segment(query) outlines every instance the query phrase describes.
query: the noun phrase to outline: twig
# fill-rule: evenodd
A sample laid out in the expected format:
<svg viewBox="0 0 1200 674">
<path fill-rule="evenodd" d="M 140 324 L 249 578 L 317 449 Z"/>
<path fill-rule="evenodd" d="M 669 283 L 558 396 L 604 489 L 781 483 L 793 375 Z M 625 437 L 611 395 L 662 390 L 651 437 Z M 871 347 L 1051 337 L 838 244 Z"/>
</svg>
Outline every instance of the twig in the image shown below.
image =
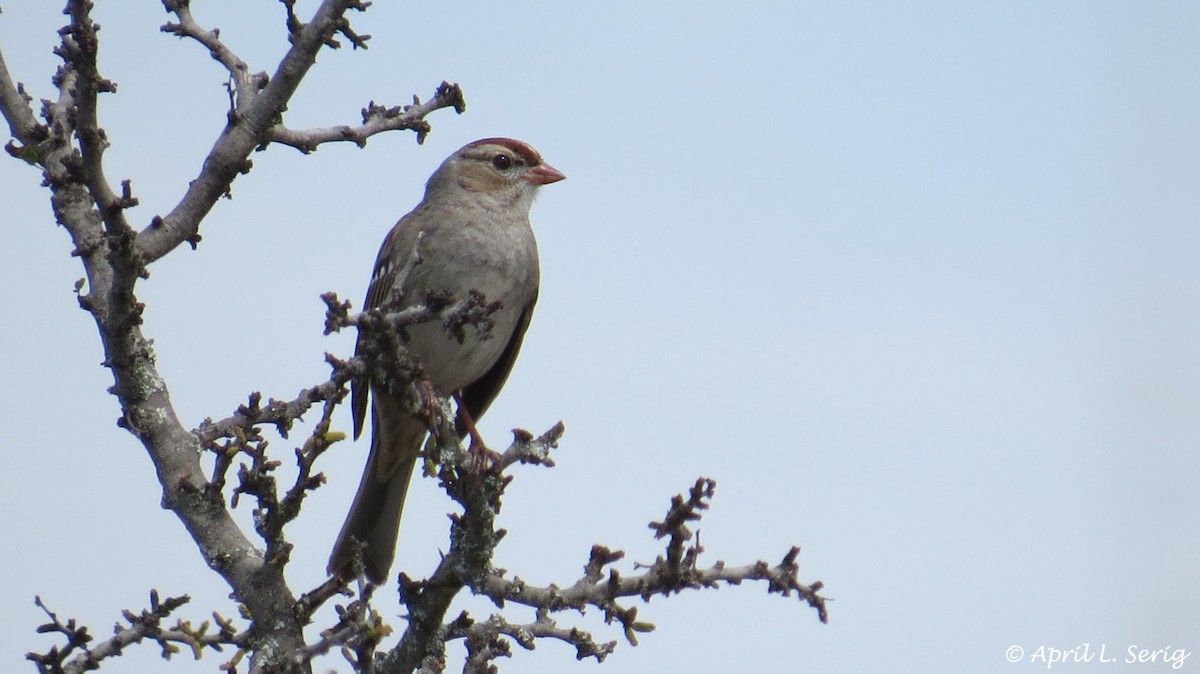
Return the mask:
<svg viewBox="0 0 1200 674">
<path fill-rule="evenodd" d="M 432 127 L 425 119 L 431 112 L 452 106 L 460 115 L 465 109 L 465 101 L 459 85 L 442 82 L 432 98 L 422 104 L 415 95 L 412 105 L 388 107 L 381 106 L 372 101 L 362 111 L 362 124 L 357 126 L 343 125 L 330 127 L 295 130 L 280 124 L 274 126 L 266 132 L 266 140 L 294 147 L 306 154 L 316 150 L 320 144 L 332 142 L 352 142 L 361 148 L 366 146 L 369 137 L 383 132 L 399 130 L 416 130 L 418 144 L 422 144 Z"/>
<path fill-rule="evenodd" d="M 202 444 L 208 445 L 222 438 L 234 438 L 239 431 L 244 432 L 259 424 L 273 424 L 282 437 L 286 438 L 294 422 L 299 419 L 315 404 L 332 400 L 339 400 L 346 394 L 345 385 L 352 379 L 363 374 L 363 365 L 360 359 L 340 360 L 330 354 L 326 354 L 325 359 L 332 369 L 331 379 L 303 390 L 292 400 L 282 401 L 271 398 L 264 407 L 261 403 L 261 394 L 255 392 L 250 395 L 248 403 L 239 407 L 233 415 L 215 422 L 206 418 L 193 433 Z"/>
<path fill-rule="evenodd" d="M 47 127 L 39 123 L 30 105 L 32 98 L 24 89 L 22 84 L 14 82 L 8 70 L 2 54 L 0 52 L 0 113 L 8 122 L 11 135 L 23 144 L 25 148 L 19 148 L 10 142 L 6 147 L 10 154 L 32 163 L 37 159 L 36 153 L 30 156 L 26 156 L 37 144 L 45 140 L 50 135 Z"/>
<path fill-rule="evenodd" d="M 218 138 L 199 173 L 175 207 L 165 216 L 153 218 L 150 224 L 138 234 L 136 248 L 139 257 L 148 265 L 185 242 L 197 243 L 200 222 L 222 196 L 226 195 L 237 176 L 250 170 L 252 166 L 248 158 L 251 152 L 270 143 L 269 130 L 279 125 L 289 101 L 316 58 L 317 52 L 330 41 L 335 33 L 352 34 L 343 14 L 351 9 L 364 9 L 366 5 L 358 0 L 323 0 L 309 22 L 296 26 L 291 36 L 291 47 L 265 85 L 252 79 L 246 87 L 239 87 L 235 114 Z M 210 52 L 220 39 L 213 33 L 189 28 L 179 12 L 175 15 L 180 17 L 179 30 L 209 46 Z M 240 68 L 230 55 L 217 51 L 218 60 L 239 72 L 235 79 L 241 77 Z M 171 0 L 166 0 L 167 9 L 174 12 Z M 416 128 L 416 119 L 407 119 L 412 128 Z M 454 104 L 448 101 L 442 108 Z"/>
<path fill-rule="evenodd" d="M 129 646 L 148 639 L 160 645 L 165 660 L 180 652 L 181 646 L 188 649 L 198 659 L 204 648 L 220 651 L 227 646 L 245 648 L 248 634 L 234 632 L 231 625 L 215 616 L 219 628 L 210 634 L 210 624 L 206 621 L 194 628 L 189 621 L 180 620 L 171 628 L 163 628 L 160 623 L 177 609 L 191 601 L 188 596 L 171 597 L 160 601 L 157 591 L 151 590 L 150 608 L 137 613 L 125 610 L 122 615 L 127 625 L 116 624 L 111 638 L 96 643 L 86 627 L 79 626 L 73 618 L 64 622 L 44 604 L 39 596 L 34 602 L 50 617 L 50 622 L 39 627 L 38 632 L 63 634 L 67 642 L 62 648 L 53 647 L 45 653 L 27 653 L 26 658 L 34 663 L 40 672 L 47 673 L 75 674 L 99 668 L 103 661 L 119 655 Z"/>
<path fill-rule="evenodd" d="M 256 94 L 267 84 L 269 77 L 264 71 L 251 75 L 249 66 L 221 40 L 219 29 L 206 30 L 197 23 L 190 11 L 190 3 L 186 0 L 163 0 L 164 7 L 178 18 L 178 22 L 169 22 L 160 27 L 160 30 L 183 38 L 191 38 L 207 48 L 211 56 L 227 70 L 234 83 L 235 98 L 234 107 L 239 110 L 250 104 Z"/>
</svg>

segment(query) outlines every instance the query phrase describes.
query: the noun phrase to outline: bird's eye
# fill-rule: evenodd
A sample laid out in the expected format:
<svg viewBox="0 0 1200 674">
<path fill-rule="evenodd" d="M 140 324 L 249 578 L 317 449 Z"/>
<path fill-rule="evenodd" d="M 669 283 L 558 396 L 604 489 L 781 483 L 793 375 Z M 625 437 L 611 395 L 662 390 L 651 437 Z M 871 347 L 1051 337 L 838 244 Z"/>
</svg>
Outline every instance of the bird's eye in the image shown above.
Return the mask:
<svg viewBox="0 0 1200 674">
<path fill-rule="evenodd" d="M 510 156 L 505 154 L 497 154 L 492 159 L 492 163 L 495 168 L 499 170 L 508 170 L 512 165 L 512 160 Z"/>
</svg>

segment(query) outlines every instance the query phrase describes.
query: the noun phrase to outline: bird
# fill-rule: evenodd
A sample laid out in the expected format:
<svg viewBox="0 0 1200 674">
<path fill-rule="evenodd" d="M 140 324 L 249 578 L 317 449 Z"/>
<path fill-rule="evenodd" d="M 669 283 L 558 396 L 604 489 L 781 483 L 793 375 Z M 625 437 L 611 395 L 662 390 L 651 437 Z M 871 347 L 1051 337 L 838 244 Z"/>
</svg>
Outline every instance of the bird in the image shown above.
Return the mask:
<svg viewBox="0 0 1200 674">
<path fill-rule="evenodd" d="M 567 176 L 545 162 L 530 144 L 510 138 L 486 138 L 469 143 L 445 159 L 427 181 L 423 200 L 393 226 L 382 242 L 367 291 L 365 309 L 400 309 L 423 303 L 433 292 L 463 300 L 473 291 L 483 294 L 489 304 L 499 307 L 488 316 L 491 328 L 452 335 L 438 320 L 406 326 L 400 336 L 406 352 L 417 359 L 429 382 L 456 400 L 460 437 L 484 414 L 511 372 L 537 301 L 540 282 L 538 248 L 528 217 L 539 187 L 563 180 Z M 351 401 L 355 440 L 362 434 L 369 400 L 371 423 L 370 450 L 358 490 L 332 551 L 327 571 L 343 579 L 354 578 L 356 551 L 362 549 L 363 571 L 372 582 L 383 583 L 393 562 L 402 511 L 410 480 L 428 430 L 424 422 L 406 409 L 401 400 L 368 374 L 351 381 Z M 355 355 L 364 353 L 366 336 L 360 328 Z"/>
</svg>

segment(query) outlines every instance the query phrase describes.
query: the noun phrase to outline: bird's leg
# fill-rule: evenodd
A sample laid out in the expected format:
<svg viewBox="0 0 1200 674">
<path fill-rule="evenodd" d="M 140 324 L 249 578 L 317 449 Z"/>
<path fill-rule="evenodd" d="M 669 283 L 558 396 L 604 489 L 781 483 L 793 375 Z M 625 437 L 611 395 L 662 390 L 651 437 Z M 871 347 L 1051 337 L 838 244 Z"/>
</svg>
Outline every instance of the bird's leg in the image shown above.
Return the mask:
<svg viewBox="0 0 1200 674">
<path fill-rule="evenodd" d="M 489 459 L 494 463 L 500 456 L 488 448 L 477 428 L 473 419 L 462 400 L 460 393 L 456 391 L 452 396 L 456 403 L 458 418 L 467 432 L 471 439 L 468 450 L 471 454 L 473 459 L 478 462 L 480 467 L 487 464 Z"/>
<path fill-rule="evenodd" d="M 457 410 L 458 418 L 465 428 L 471 439 L 470 448 L 474 449 L 477 445 L 486 449 L 486 445 L 477 429 L 471 414 L 468 412 L 459 392 L 455 391 L 452 396 L 457 406 Z"/>
<path fill-rule="evenodd" d="M 438 398 L 438 393 L 431 382 L 422 378 L 415 382 L 420 406 L 420 410 L 419 414 L 422 416 L 426 426 L 432 430 L 438 427 L 440 422 L 438 421 L 441 410 L 437 402 Z"/>
</svg>

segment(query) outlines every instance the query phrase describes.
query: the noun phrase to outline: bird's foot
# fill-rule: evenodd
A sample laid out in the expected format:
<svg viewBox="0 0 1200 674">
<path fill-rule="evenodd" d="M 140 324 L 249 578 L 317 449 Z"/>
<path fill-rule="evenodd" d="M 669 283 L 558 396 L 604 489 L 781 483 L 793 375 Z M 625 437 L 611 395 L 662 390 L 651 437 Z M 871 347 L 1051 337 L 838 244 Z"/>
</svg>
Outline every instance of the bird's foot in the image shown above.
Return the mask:
<svg viewBox="0 0 1200 674">
<path fill-rule="evenodd" d="M 487 447 L 482 438 L 472 427 L 471 442 L 468 448 L 468 453 L 473 472 L 482 473 L 491 467 L 497 465 L 500 461 L 502 457 L 500 453 L 494 451 Z"/>
</svg>

